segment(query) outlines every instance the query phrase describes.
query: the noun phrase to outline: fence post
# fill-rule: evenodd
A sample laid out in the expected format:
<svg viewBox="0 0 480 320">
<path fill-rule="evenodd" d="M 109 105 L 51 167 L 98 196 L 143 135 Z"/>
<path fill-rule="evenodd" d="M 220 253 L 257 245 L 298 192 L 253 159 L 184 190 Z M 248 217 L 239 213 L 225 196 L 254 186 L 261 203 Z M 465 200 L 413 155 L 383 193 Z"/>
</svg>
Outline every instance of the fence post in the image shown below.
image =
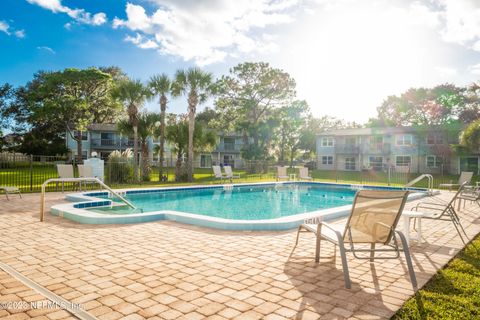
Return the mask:
<svg viewBox="0 0 480 320">
<path fill-rule="evenodd" d="M 30 155 L 30 191 L 33 191 L 33 155 Z"/>
<path fill-rule="evenodd" d="M 391 166 L 388 166 L 388 186 L 392 185 L 391 184 Z"/>
</svg>

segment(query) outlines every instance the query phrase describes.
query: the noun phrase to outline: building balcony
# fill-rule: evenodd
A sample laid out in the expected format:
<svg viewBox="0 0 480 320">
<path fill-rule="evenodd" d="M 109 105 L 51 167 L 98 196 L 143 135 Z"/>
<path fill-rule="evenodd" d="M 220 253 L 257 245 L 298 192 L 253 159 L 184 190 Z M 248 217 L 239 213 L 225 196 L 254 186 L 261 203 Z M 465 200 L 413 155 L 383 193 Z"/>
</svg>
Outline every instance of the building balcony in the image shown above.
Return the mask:
<svg viewBox="0 0 480 320">
<path fill-rule="evenodd" d="M 388 143 L 380 143 L 378 144 L 370 144 L 366 145 L 364 149 L 364 153 L 369 154 L 383 155 L 387 155 L 391 153 L 391 145 Z"/>
<path fill-rule="evenodd" d="M 351 145 L 347 144 L 341 145 L 343 144 L 337 144 L 335 147 L 335 152 L 338 154 L 358 154 L 360 151 L 360 147 L 357 145 Z"/>
<path fill-rule="evenodd" d="M 133 140 L 107 139 L 92 139 L 91 142 L 91 147 L 94 148 L 110 149 L 114 150 L 130 148 L 133 148 L 134 144 Z M 140 140 L 137 145 L 140 146 Z"/>
<path fill-rule="evenodd" d="M 240 152 L 243 145 L 231 143 L 221 143 L 216 147 L 215 151 L 218 152 Z"/>
</svg>

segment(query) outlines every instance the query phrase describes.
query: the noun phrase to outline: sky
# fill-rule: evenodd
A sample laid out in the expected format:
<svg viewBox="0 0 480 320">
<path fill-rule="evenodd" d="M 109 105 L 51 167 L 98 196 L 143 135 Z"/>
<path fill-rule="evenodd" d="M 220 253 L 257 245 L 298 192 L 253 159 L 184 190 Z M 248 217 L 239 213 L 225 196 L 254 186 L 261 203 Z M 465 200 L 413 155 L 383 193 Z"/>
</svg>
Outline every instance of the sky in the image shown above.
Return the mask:
<svg viewBox="0 0 480 320">
<path fill-rule="evenodd" d="M 67 67 L 120 66 L 130 77 L 147 81 L 153 74 L 166 73 L 172 76 L 179 69 L 198 66 L 212 73 L 217 77 L 227 73 L 236 64 L 247 61 L 264 61 L 289 73 L 297 82 L 297 98 L 306 100 L 315 116 L 327 115 L 361 123 L 376 115 L 376 109 L 387 96 L 401 93 L 412 87 L 429 87 L 444 83 L 451 83 L 462 86 L 480 81 L 480 0 L 129 0 L 1 0 L 0 5 L 0 84 L 6 82 L 16 85 L 24 85 L 38 70 L 60 70 Z M 171 101 L 170 112 L 184 113 L 187 109 L 185 99 Z M 146 107 L 150 110 L 159 109 L 152 100 Z"/>
</svg>

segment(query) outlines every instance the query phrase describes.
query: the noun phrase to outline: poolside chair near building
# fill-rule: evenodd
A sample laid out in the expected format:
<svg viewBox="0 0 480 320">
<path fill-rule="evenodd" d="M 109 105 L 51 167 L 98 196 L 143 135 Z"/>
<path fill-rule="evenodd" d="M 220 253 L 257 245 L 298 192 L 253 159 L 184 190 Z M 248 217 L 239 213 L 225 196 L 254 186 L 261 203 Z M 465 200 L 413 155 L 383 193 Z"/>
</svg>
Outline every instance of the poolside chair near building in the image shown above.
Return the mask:
<svg viewBox="0 0 480 320">
<path fill-rule="evenodd" d="M 22 198 L 21 192 L 19 188 L 18 187 L 8 186 L 0 186 L 0 191 L 3 191 L 8 201 L 9 199 L 9 195 L 12 194 L 17 194 Z"/>
<path fill-rule="evenodd" d="M 468 181 L 465 181 L 460 187 L 453 197 L 448 203 L 428 202 L 421 202 L 416 205 L 411 211 L 403 211 L 407 213 L 410 212 L 421 213 L 420 219 L 427 219 L 434 220 L 447 221 L 452 222 L 455 228 L 463 243 L 466 244 L 468 241 L 468 237 L 465 230 L 462 225 L 455 209 L 455 203 L 457 200 L 460 201 L 462 192 L 463 192 Z"/>
<path fill-rule="evenodd" d="M 74 178 L 74 174 L 73 165 L 59 164 L 57 164 L 57 169 L 58 177 L 62 179 L 65 178 Z M 62 192 L 64 192 L 64 182 L 62 182 Z M 58 182 L 57 184 L 57 189 L 58 187 Z M 74 183 L 77 184 L 78 186 L 78 183 Z"/>
<path fill-rule="evenodd" d="M 231 182 L 234 179 L 240 179 L 240 175 L 235 175 L 232 170 L 232 167 L 230 166 L 224 166 L 225 176 L 225 178 L 230 180 Z"/>
<path fill-rule="evenodd" d="M 417 289 L 417 283 L 406 239 L 402 232 L 395 230 L 408 196 L 408 191 L 361 190 L 356 193 L 349 218 L 345 224 L 337 225 L 329 224 L 322 221 L 312 221 L 312 225 L 308 223 L 299 225 L 294 250 L 298 243 L 300 232 L 313 232 L 316 236 L 316 246 L 315 261 L 319 263 L 320 253 L 320 240 L 325 240 L 339 247 L 341 257 L 346 288 L 351 288 L 351 283 L 346 256 L 346 252 L 352 252 L 355 258 L 362 259 L 369 259 L 371 263 L 376 259 L 392 259 L 399 258 L 401 250 L 403 250 L 413 288 Z M 392 255 L 375 256 L 375 253 L 384 253 L 391 251 Z M 398 246 L 397 235 L 402 244 L 402 249 Z"/>
<path fill-rule="evenodd" d="M 473 172 L 464 172 L 462 171 L 459 178 L 458 183 L 453 183 L 453 181 L 450 181 L 450 183 L 445 184 L 441 184 L 440 183 L 439 188 L 445 187 L 443 188 L 449 188 L 449 190 L 452 190 L 452 188 L 457 187 L 459 187 L 464 184 L 469 185 L 473 177 Z"/>
<path fill-rule="evenodd" d="M 212 167 L 212 168 L 215 179 L 219 179 L 224 180 L 225 178 L 225 176 L 223 174 L 220 166 L 215 166 L 217 165 L 213 166 Z"/>
<path fill-rule="evenodd" d="M 88 165 L 78 165 L 78 169 L 79 177 L 82 178 L 91 178 L 95 177 L 93 173 L 93 167 Z M 85 180 L 83 183 L 86 189 L 87 183 Z M 80 182 L 80 187 L 82 183 L 83 182 Z M 92 184 L 92 182 L 88 182 L 91 184 Z"/>
<path fill-rule="evenodd" d="M 312 180 L 312 178 L 313 177 L 309 176 L 309 169 L 306 167 L 303 167 L 299 168 L 299 179 L 302 180 Z"/>
<path fill-rule="evenodd" d="M 277 169 L 277 178 L 276 176 L 277 181 L 281 180 L 282 179 L 289 179 L 289 176 L 287 174 L 287 168 L 283 166 L 278 166 Z"/>
</svg>

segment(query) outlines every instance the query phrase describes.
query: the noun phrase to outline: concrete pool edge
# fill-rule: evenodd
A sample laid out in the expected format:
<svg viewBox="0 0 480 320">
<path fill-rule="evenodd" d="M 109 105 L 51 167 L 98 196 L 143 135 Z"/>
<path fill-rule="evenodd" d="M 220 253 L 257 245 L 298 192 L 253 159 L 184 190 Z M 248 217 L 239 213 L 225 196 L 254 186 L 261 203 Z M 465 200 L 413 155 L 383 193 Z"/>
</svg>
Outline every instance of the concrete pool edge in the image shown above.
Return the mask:
<svg viewBox="0 0 480 320">
<path fill-rule="evenodd" d="M 346 205 L 273 219 L 263 220 L 236 220 L 219 218 L 196 214 L 166 210 L 142 213 L 136 213 L 123 215 L 99 213 L 85 209 L 89 208 L 111 206 L 113 201 L 94 197 L 108 194 L 107 190 L 72 194 L 67 195 L 66 199 L 75 202 L 51 206 L 50 213 L 77 222 L 87 224 L 126 224 L 148 222 L 160 220 L 169 220 L 187 224 L 218 229 L 251 231 L 260 230 L 287 230 L 295 228 L 307 219 L 319 217 L 326 221 L 344 217 L 350 212 L 351 205 Z M 381 186 L 374 186 L 351 184 L 342 184 L 318 182 L 263 182 L 259 183 L 217 185 L 206 185 L 182 187 L 147 188 L 143 189 L 115 190 L 123 195 L 164 191 L 175 191 L 191 189 L 231 188 L 237 186 L 281 185 L 290 184 L 309 184 L 355 188 L 384 189 L 408 189 L 416 192 L 409 195 L 409 201 L 427 196 L 425 189 L 417 188 L 405 188 Z"/>
</svg>

